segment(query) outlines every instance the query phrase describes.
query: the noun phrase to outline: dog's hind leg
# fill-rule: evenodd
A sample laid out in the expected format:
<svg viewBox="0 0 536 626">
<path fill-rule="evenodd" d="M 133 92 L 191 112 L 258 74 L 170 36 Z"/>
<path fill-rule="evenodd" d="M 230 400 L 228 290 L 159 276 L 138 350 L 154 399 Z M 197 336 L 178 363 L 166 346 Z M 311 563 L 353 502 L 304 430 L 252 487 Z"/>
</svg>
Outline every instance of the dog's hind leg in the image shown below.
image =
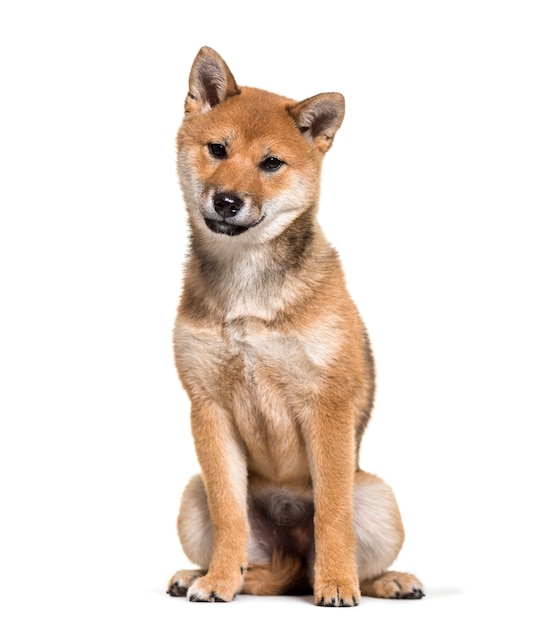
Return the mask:
<svg viewBox="0 0 536 626">
<path fill-rule="evenodd" d="M 211 517 L 207 492 L 205 484 L 201 475 L 196 475 L 187 484 L 182 496 L 180 510 L 177 522 L 177 528 L 182 547 L 189 560 L 201 568 L 193 570 L 180 570 L 174 574 L 168 585 L 168 594 L 175 596 L 187 595 L 190 600 L 213 602 L 231 600 L 235 593 L 240 591 L 241 585 L 234 588 L 232 597 L 223 597 L 216 588 L 205 596 L 201 596 L 202 584 L 206 577 L 213 559 L 214 539 L 214 529 Z M 245 565 L 240 572 L 242 579 L 247 571 Z M 222 584 L 227 583 L 226 579 L 222 578 Z"/>
<path fill-rule="evenodd" d="M 418 599 L 424 596 L 422 583 L 412 574 L 391 571 L 387 571 L 398 555 L 404 540 L 404 531 L 397 503 L 391 488 L 378 477 L 359 470 L 355 476 L 354 499 L 354 527 L 357 543 L 357 560 L 361 591 L 363 595 L 377 597 L 399 599 Z"/>
<path fill-rule="evenodd" d="M 182 547 L 187 557 L 205 571 L 208 570 L 212 554 L 213 532 L 205 486 L 202 477 L 198 474 L 191 479 L 183 492 L 179 515 L 177 521 L 177 528 Z"/>
<path fill-rule="evenodd" d="M 196 480 L 190 488 L 185 490 L 183 505 L 179 518 L 179 533 L 187 556 L 198 563 L 202 569 L 207 569 L 206 574 L 196 579 L 187 591 L 188 600 L 198 602 L 227 602 L 232 600 L 241 589 L 247 565 L 248 530 L 247 509 L 247 465 L 245 455 L 236 435 L 229 425 L 230 418 L 224 410 L 209 398 L 204 398 L 192 392 L 191 426 L 203 478 Z M 206 504 L 195 506 L 187 505 L 186 499 L 206 498 Z M 194 520 L 198 518 L 201 513 L 201 529 L 197 528 Z"/>
<path fill-rule="evenodd" d="M 197 579 L 205 574 L 209 567 L 212 549 L 212 526 L 209 513 L 207 498 L 203 481 L 200 475 L 196 475 L 190 480 L 185 489 L 182 497 L 180 511 L 177 521 L 177 528 L 183 549 L 188 559 L 204 569 L 186 570 L 179 570 L 172 577 L 168 584 L 167 594 L 174 596 L 185 596 L 188 590 Z"/>
<path fill-rule="evenodd" d="M 167 593 L 171 596 L 186 596 L 188 590 L 197 578 L 204 575 L 206 572 L 202 570 L 179 570 L 173 575 L 168 584 L 168 588 Z"/>
<path fill-rule="evenodd" d="M 412 574 L 393 571 L 388 571 L 374 579 L 370 580 L 361 581 L 361 586 L 362 594 L 366 596 L 393 599 L 421 599 L 424 595 L 423 586 L 419 579 Z"/>
</svg>

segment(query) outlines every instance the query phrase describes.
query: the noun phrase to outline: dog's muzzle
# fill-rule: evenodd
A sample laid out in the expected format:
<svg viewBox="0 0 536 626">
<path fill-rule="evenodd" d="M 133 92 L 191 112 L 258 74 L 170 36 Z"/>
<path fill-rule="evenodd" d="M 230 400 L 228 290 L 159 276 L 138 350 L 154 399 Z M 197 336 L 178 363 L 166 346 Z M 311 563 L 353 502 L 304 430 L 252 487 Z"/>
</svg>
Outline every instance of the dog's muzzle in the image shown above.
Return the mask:
<svg viewBox="0 0 536 626">
<path fill-rule="evenodd" d="M 245 202 L 240 197 L 233 193 L 227 192 L 219 192 L 214 195 L 213 202 L 213 206 L 215 213 L 218 217 L 214 219 L 209 218 L 205 218 L 205 223 L 210 230 L 216 233 L 231 236 L 239 235 L 258 223 L 248 224 L 240 224 L 233 220 L 240 212 Z"/>
</svg>

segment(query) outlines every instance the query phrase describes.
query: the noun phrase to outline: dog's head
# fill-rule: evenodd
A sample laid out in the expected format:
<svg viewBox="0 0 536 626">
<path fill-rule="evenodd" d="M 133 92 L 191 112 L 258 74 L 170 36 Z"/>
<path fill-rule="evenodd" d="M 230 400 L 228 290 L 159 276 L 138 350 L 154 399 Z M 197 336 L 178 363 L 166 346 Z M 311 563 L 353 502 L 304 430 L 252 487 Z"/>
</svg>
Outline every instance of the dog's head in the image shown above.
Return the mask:
<svg viewBox="0 0 536 626">
<path fill-rule="evenodd" d="M 299 102 L 262 90 L 238 86 L 228 66 L 214 50 L 204 46 L 195 58 L 190 75 L 183 122 L 177 137 L 179 177 L 193 229 L 208 236 L 232 236 L 248 234 L 240 240 L 249 238 L 253 242 L 266 241 L 278 235 L 303 212 L 316 209 L 322 157 L 330 147 L 344 116 L 344 97 L 337 93 L 323 93 Z"/>
</svg>

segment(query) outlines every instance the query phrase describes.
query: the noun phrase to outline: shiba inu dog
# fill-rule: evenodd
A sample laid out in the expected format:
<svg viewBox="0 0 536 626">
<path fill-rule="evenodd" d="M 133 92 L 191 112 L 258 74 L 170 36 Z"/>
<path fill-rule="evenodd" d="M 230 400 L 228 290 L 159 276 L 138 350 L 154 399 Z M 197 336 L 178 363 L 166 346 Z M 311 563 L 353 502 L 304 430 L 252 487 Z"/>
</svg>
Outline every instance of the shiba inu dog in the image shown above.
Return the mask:
<svg viewBox="0 0 536 626">
<path fill-rule="evenodd" d="M 177 525 L 184 552 L 200 569 L 178 571 L 170 580 L 168 594 L 185 595 L 192 601 L 230 601 L 239 593 L 266 595 L 313 592 L 316 605 L 351 606 L 358 604 L 361 594 L 389 598 L 422 598 L 422 584 L 414 575 L 387 570 L 402 546 L 404 531 L 393 492 L 381 479 L 359 469 L 359 446 L 371 412 L 375 387 L 374 363 L 365 327 L 348 292 L 338 255 L 326 240 L 317 221 L 321 164 L 344 117 L 344 97 L 337 93 L 322 93 L 300 102 L 258 89 L 238 86 L 228 66 L 213 49 L 202 47 L 191 68 L 184 118 L 177 137 L 178 171 L 189 220 L 190 246 L 174 333 L 177 371 L 191 402 L 191 429 L 202 473 L 190 480 L 183 494 Z"/>
</svg>

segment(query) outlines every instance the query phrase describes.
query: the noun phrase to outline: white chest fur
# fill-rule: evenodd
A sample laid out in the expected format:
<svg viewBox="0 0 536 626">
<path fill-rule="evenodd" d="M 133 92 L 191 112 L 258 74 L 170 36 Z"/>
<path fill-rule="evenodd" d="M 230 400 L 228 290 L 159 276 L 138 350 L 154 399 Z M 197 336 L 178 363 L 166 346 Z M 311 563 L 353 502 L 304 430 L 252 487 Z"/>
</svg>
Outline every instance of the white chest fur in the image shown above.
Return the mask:
<svg viewBox="0 0 536 626">
<path fill-rule="evenodd" d="M 229 320 L 220 329 L 210 328 L 200 328 L 178 320 L 175 331 L 175 341 L 179 359 L 186 368 L 203 372 L 205 376 L 210 375 L 215 385 L 225 374 L 225 363 L 240 357 L 243 363 L 245 373 L 252 373 L 259 367 L 264 366 L 287 374 L 289 384 L 310 384 L 316 377 L 337 355 L 340 343 L 340 322 L 334 316 L 320 321 L 314 327 L 288 333 L 272 329 L 261 319 L 254 317 L 242 317 Z"/>
</svg>

